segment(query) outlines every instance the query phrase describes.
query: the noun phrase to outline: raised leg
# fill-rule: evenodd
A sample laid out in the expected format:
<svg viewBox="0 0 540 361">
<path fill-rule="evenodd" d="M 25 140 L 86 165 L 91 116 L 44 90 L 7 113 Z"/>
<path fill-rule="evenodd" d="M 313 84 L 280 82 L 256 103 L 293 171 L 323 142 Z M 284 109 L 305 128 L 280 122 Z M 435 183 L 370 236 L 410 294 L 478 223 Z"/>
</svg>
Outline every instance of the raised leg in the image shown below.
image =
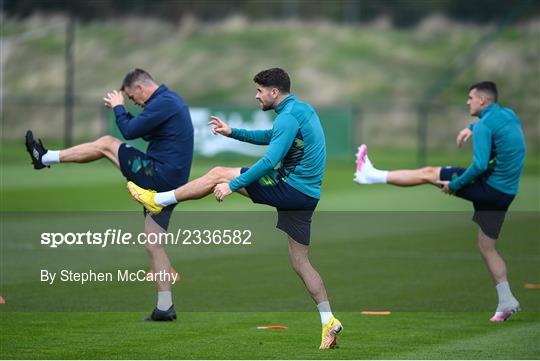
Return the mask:
<svg viewBox="0 0 540 361">
<path fill-rule="evenodd" d="M 60 151 L 60 162 L 66 162 L 85 163 L 97 160 L 106 157 L 118 168 L 120 168 L 118 156 L 119 147 L 123 143 L 118 139 L 108 135 L 106 135 L 92 142 L 80 144 Z"/>
<path fill-rule="evenodd" d="M 397 170 L 389 171 L 387 178 L 387 183 L 399 186 L 413 186 L 425 184 L 432 184 L 438 186 L 436 181 L 439 181 L 441 167 L 425 167 L 420 169 L 408 170 Z"/>
<path fill-rule="evenodd" d="M 176 189 L 174 192 L 175 197 L 178 202 L 187 200 L 200 199 L 213 192 L 214 187 L 218 184 L 229 182 L 240 175 L 241 168 L 215 167 L 206 174 Z M 245 196 L 248 196 L 244 188 L 237 192 Z"/>
</svg>

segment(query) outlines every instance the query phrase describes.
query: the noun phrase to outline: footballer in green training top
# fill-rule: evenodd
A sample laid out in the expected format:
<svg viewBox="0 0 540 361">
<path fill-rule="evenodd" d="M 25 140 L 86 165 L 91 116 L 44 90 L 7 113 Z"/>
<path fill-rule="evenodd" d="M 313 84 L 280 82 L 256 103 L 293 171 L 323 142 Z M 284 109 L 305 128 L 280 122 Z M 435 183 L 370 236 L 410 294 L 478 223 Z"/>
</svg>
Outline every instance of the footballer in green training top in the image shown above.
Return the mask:
<svg viewBox="0 0 540 361">
<path fill-rule="evenodd" d="M 468 168 L 452 167 L 429 167 L 413 170 L 403 170 L 385 171 L 374 168 L 369 159 L 366 145 L 360 145 L 357 155 L 357 167 L 354 180 L 360 184 L 386 183 L 401 186 L 412 186 L 429 183 L 441 187 L 443 191 L 472 202 L 474 207 L 473 220 L 479 225 L 478 240 L 478 248 L 496 285 L 499 300 L 496 312 L 490 320 L 495 322 L 504 321 L 519 310 L 519 303 L 511 292 L 507 277 L 507 271 L 505 263 L 497 251 L 495 246 L 508 208 L 517 194 L 526 151 L 524 136 L 519 118 L 511 109 L 498 105 L 498 91 L 495 83 L 488 81 L 473 84 L 469 89 L 468 99 L 469 111 L 472 116 L 479 117 L 478 121 L 463 129 L 458 135 L 456 141 L 458 146 L 472 137 L 473 141 L 473 160 Z"/>
<path fill-rule="evenodd" d="M 231 128 L 217 117 L 212 117 L 210 123 L 215 133 L 242 141 L 260 145 L 269 145 L 265 155 L 249 168 L 234 168 L 216 167 L 205 175 L 183 186 L 170 191 L 157 193 L 143 189 L 132 182 L 127 183 L 129 190 L 133 197 L 142 204 L 151 212 L 158 213 L 162 208 L 182 201 L 201 198 L 213 192 L 217 200 L 221 201 L 234 191 L 250 198 L 253 202 L 269 205 L 276 208 L 278 213 L 277 227 L 288 235 L 290 258 L 293 268 L 301 278 L 320 312 L 322 327 L 321 349 L 334 348 L 337 343 L 337 336 L 342 330 L 342 324 L 333 316 L 322 279 L 309 260 L 308 253 L 311 235 L 311 218 L 319 200 L 326 159 L 326 148 L 324 134 L 318 115 L 312 106 L 299 100 L 295 95 L 290 93 L 291 82 L 287 73 L 281 68 L 272 68 L 258 73 L 253 79 L 256 85 L 256 98 L 264 111 L 273 109 L 278 115 L 271 130 L 248 130 Z"/>
</svg>

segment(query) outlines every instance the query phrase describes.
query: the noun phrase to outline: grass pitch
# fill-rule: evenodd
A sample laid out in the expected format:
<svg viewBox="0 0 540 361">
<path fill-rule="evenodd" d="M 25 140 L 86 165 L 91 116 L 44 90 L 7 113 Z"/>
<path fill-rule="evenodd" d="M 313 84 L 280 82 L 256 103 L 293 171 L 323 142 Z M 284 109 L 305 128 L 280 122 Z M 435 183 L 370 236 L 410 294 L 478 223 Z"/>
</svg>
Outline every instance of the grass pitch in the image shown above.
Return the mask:
<svg viewBox="0 0 540 361">
<path fill-rule="evenodd" d="M 538 313 L 521 313 L 514 321 L 496 325 L 485 322 L 490 313 L 444 313 L 436 312 L 396 313 L 389 316 L 364 316 L 357 313 L 341 313 L 340 318 L 345 326 L 338 350 L 318 351 L 320 321 L 316 313 L 212 313 L 202 312 L 181 314 L 178 322 L 161 324 L 141 322 L 144 313 L 24 313 L 3 314 L 2 358 L 87 359 L 228 359 L 232 358 L 241 359 L 538 359 L 539 350 Z M 289 326 L 288 330 L 257 330 L 255 325 L 277 323 Z"/>
<path fill-rule="evenodd" d="M 83 165 L 63 165 L 37 173 L 30 168 L 26 159 L 14 156 L 2 165 L 2 241 L 1 294 L 7 303 L 0 306 L 0 350 L 2 358 L 75 359 L 152 359 L 156 358 L 207 359 L 535 359 L 540 357 L 540 290 L 522 288 L 525 283 L 540 283 L 540 226 L 538 220 L 538 172 L 528 169 L 500 239 L 500 250 L 509 267 L 509 278 L 523 310 L 508 322 L 497 324 L 487 322 L 496 305 L 496 294 L 475 246 L 476 230 L 470 219 L 470 205 L 459 199 L 446 197 L 430 186 L 404 189 L 386 186 L 358 187 L 352 181 L 351 163 L 329 162 L 320 210 L 314 221 L 311 259 L 324 278 L 335 314 L 345 325 L 338 350 L 318 351 L 321 321 L 301 282 L 288 265 L 285 235 L 274 229 L 275 213 L 235 195 L 217 207 L 211 198 L 179 205 L 171 229 L 190 217 L 212 225 L 209 215 L 238 218 L 236 226 L 254 226 L 257 236 L 252 247 L 168 247 L 172 262 L 183 278 L 173 292 L 179 320 L 173 323 L 147 323 L 142 321 L 154 305 L 155 292 L 151 284 L 43 285 L 39 280 L 40 267 L 106 270 L 146 268 L 148 263 L 142 247 L 109 248 L 81 247 L 45 249 L 35 236 L 54 227 L 104 227 L 107 217 L 133 231 L 142 231 L 140 209 L 128 198 L 122 177 L 106 162 Z M 391 154 L 380 153 L 379 164 L 390 167 L 402 162 Z M 201 174 L 214 163 L 196 161 L 192 177 Z M 391 310 L 390 316 L 364 316 L 362 310 Z M 287 330 L 257 330 L 255 326 L 273 324 L 288 326 Z"/>
</svg>

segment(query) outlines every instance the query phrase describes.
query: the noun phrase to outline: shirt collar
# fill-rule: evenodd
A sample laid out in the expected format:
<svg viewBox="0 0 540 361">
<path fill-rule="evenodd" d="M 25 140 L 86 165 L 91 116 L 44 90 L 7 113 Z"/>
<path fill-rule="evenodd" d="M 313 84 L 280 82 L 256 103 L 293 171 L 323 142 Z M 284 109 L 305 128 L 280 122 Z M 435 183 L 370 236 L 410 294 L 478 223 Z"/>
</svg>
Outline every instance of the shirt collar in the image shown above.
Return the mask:
<svg viewBox="0 0 540 361">
<path fill-rule="evenodd" d="M 296 98 L 295 94 L 291 94 L 284 99 L 283 99 L 275 109 L 275 112 L 279 114 L 284 109 L 287 104 L 291 102 L 296 100 Z"/>
<path fill-rule="evenodd" d="M 480 118 L 484 117 L 487 114 L 491 111 L 499 107 L 500 106 L 496 103 L 493 103 L 491 104 L 480 111 Z"/>
<path fill-rule="evenodd" d="M 167 87 L 163 84 L 161 84 L 147 100 L 145 103 L 145 105 L 147 104 L 154 98 L 159 94 L 167 90 Z"/>
</svg>

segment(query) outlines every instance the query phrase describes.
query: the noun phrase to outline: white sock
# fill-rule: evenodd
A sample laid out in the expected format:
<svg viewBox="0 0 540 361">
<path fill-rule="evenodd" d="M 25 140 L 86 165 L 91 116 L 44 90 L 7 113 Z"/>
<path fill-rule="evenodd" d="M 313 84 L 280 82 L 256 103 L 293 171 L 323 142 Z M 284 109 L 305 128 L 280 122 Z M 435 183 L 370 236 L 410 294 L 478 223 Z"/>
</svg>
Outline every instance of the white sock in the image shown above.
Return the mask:
<svg viewBox="0 0 540 361">
<path fill-rule="evenodd" d="M 318 311 L 319 309 L 322 325 L 324 325 L 329 322 L 333 315 L 331 311 L 330 305 L 328 301 L 324 301 L 317 305 Z"/>
<path fill-rule="evenodd" d="M 44 165 L 50 165 L 60 163 L 60 151 L 54 150 L 49 150 L 43 155 L 41 160 Z"/>
<path fill-rule="evenodd" d="M 172 292 L 170 291 L 159 291 L 158 293 L 158 297 L 157 308 L 162 311 L 166 311 L 167 310 L 173 305 L 172 300 Z"/>
<path fill-rule="evenodd" d="M 379 170 L 374 168 L 367 155 L 366 155 L 364 164 L 362 168 L 361 172 L 356 172 L 356 179 L 358 183 L 364 184 L 387 183 L 388 171 L 384 170 Z"/>
<path fill-rule="evenodd" d="M 496 289 L 498 294 L 499 300 L 499 307 L 504 308 L 508 306 L 513 303 L 515 299 L 510 289 L 509 283 L 505 281 L 500 283 L 496 285 Z"/>
<path fill-rule="evenodd" d="M 156 193 L 155 198 L 155 203 L 161 206 L 165 207 L 169 205 L 178 203 L 174 194 L 174 190 L 172 190 L 172 191 Z"/>
</svg>

